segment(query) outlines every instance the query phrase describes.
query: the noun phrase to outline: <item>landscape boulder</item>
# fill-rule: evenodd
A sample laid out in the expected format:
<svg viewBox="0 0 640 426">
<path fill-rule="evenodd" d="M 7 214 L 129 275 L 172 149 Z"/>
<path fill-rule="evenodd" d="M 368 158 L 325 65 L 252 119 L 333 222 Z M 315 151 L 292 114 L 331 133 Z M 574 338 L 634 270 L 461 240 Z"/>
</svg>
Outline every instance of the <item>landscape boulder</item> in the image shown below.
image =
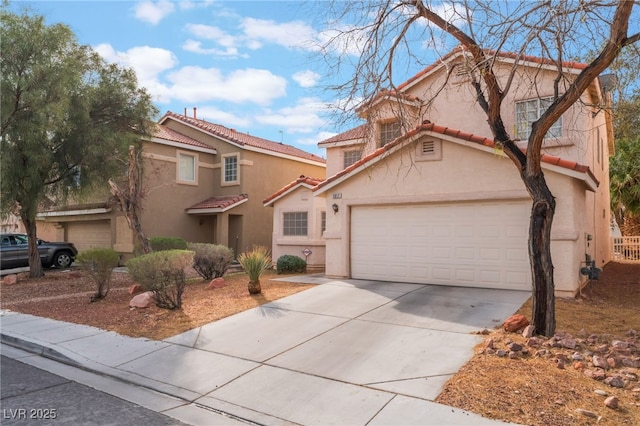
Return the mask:
<svg viewBox="0 0 640 426">
<path fill-rule="evenodd" d="M 16 274 L 11 274 L 6 276 L 2 279 L 2 283 L 6 285 L 13 285 L 17 283 L 18 282 L 18 278 Z"/>
<path fill-rule="evenodd" d="M 212 280 L 211 281 L 206 288 L 209 289 L 216 289 L 221 288 L 226 286 L 225 280 L 223 278 L 219 277 L 220 278 L 215 278 Z"/>
<path fill-rule="evenodd" d="M 505 331 L 510 332 L 516 332 L 524 328 L 530 324 L 526 317 L 520 314 L 514 314 L 505 321 L 503 326 Z"/>
<path fill-rule="evenodd" d="M 130 302 L 130 307 L 135 308 L 147 308 L 155 302 L 153 292 L 147 291 L 148 292 L 141 293 L 133 297 Z"/>
<path fill-rule="evenodd" d="M 139 284 L 133 284 L 129 287 L 128 292 L 131 296 L 132 295 L 140 293 L 144 290 L 143 289 Z"/>
</svg>

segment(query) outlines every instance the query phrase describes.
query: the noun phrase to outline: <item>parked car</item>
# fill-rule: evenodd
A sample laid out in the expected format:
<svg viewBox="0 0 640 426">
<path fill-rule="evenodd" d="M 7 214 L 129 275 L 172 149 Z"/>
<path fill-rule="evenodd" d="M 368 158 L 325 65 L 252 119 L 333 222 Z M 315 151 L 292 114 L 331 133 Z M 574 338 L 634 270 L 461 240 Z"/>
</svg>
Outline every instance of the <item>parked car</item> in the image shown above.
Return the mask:
<svg viewBox="0 0 640 426">
<path fill-rule="evenodd" d="M 26 234 L 12 234 L 0 234 L 1 249 L 0 258 L 0 269 L 9 269 L 29 266 L 29 259 L 28 238 Z M 64 242 L 49 242 L 38 239 L 37 242 L 43 267 L 67 268 L 72 264 L 78 253 L 77 249 L 72 243 Z"/>
</svg>

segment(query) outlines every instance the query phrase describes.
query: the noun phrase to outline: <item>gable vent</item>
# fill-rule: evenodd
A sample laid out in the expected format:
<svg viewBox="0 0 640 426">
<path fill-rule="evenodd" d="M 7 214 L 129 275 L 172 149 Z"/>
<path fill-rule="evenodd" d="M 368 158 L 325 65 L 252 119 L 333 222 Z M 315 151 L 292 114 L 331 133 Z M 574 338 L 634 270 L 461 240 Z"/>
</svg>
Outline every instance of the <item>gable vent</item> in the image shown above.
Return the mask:
<svg viewBox="0 0 640 426">
<path fill-rule="evenodd" d="M 433 155 L 435 152 L 435 141 L 424 141 L 422 142 L 421 153 L 423 155 Z"/>
</svg>

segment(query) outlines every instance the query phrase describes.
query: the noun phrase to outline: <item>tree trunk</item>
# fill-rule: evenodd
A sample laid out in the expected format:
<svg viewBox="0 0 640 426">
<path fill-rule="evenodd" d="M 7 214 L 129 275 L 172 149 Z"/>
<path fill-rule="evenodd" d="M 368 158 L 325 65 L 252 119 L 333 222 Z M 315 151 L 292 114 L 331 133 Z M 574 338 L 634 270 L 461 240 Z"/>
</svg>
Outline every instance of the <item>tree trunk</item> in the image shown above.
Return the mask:
<svg viewBox="0 0 640 426">
<path fill-rule="evenodd" d="M 26 230 L 28 238 L 29 254 L 29 259 L 30 277 L 33 278 L 44 276 L 44 272 L 38 248 L 36 230 L 36 222 L 30 218 L 26 217 L 26 215 L 21 214 L 21 218 Z"/>
<path fill-rule="evenodd" d="M 551 230 L 553 218 L 555 211 L 555 199 L 549 189 L 542 173 L 534 176 L 527 176 L 523 174 L 522 178 L 533 200 L 531 212 L 529 234 L 529 254 L 532 277 L 532 324 L 535 328 L 534 334 L 550 337 L 554 335 L 556 325 L 555 320 L 554 269 L 551 254 Z"/>
<path fill-rule="evenodd" d="M 255 281 L 250 281 L 248 285 L 248 290 L 251 295 L 260 294 L 261 292 L 261 285 L 259 280 Z"/>
</svg>

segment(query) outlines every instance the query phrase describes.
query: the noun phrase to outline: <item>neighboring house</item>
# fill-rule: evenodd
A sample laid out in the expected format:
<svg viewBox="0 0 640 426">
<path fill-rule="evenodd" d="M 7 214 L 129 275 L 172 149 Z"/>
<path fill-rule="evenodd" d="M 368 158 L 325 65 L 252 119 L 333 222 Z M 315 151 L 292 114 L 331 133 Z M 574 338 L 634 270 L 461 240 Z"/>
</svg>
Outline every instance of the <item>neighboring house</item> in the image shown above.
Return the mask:
<svg viewBox="0 0 640 426">
<path fill-rule="evenodd" d="M 188 241 L 222 244 L 232 248 L 237 254 L 257 245 L 271 246 L 273 219 L 273 210 L 263 208 L 262 200 L 300 174 L 325 176 L 325 159 L 291 146 L 263 139 L 196 118 L 194 108 L 194 117 L 167 112 L 159 121 L 153 137 L 143 141 L 143 185 L 145 192 L 141 222 L 147 237 L 163 236 L 180 237 Z M 106 189 L 99 203 L 58 207 L 40 213 L 39 217 L 43 222 L 56 224 L 58 240 L 74 242 L 80 251 L 92 247 L 112 247 L 127 258 L 135 251 L 134 239 L 125 218 L 116 207 L 106 203 L 109 198 Z"/>
<path fill-rule="evenodd" d="M 326 205 L 324 197 L 313 197 L 312 188 L 320 183 L 321 179 L 307 177 L 301 174 L 301 176 L 271 195 L 263 201 L 264 206 L 273 207 L 273 232 L 272 255 L 274 263 L 281 255 L 293 255 L 306 259 L 308 272 L 320 271 L 325 269 L 325 242 L 322 235 L 325 230 L 326 218 Z"/>
<path fill-rule="evenodd" d="M 526 290 L 532 289 L 527 246 L 531 200 L 512 162 L 494 145 L 485 115 L 476 103 L 475 95 L 464 72 L 448 72 L 457 66 L 464 71 L 464 51 L 457 49 L 399 86 L 397 92 L 384 92 L 357 113 L 367 120 L 366 124 L 319 143 L 327 152 L 327 179 L 314 188 L 315 197 L 325 198 L 326 224 L 326 275 L 336 277 Z M 556 290 L 558 296 L 573 296 L 588 279 L 579 272 L 588 257 L 600 268 L 611 258 L 608 159 L 613 150 L 612 117 L 601 108 L 609 99 L 598 79 L 551 129 L 544 144 L 543 171 L 557 202 L 551 237 Z M 538 58 L 499 54 L 494 56 L 497 75 L 504 80 L 514 65 L 519 71 L 501 107 L 506 128 L 515 130 L 514 136 L 525 148 L 531 125 L 554 92 L 555 64 Z M 582 64 L 564 63 L 564 71 L 569 79 L 585 68 Z M 287 209 L 294 211 L 296 206 L 288 204 Z"/>
</svg>

